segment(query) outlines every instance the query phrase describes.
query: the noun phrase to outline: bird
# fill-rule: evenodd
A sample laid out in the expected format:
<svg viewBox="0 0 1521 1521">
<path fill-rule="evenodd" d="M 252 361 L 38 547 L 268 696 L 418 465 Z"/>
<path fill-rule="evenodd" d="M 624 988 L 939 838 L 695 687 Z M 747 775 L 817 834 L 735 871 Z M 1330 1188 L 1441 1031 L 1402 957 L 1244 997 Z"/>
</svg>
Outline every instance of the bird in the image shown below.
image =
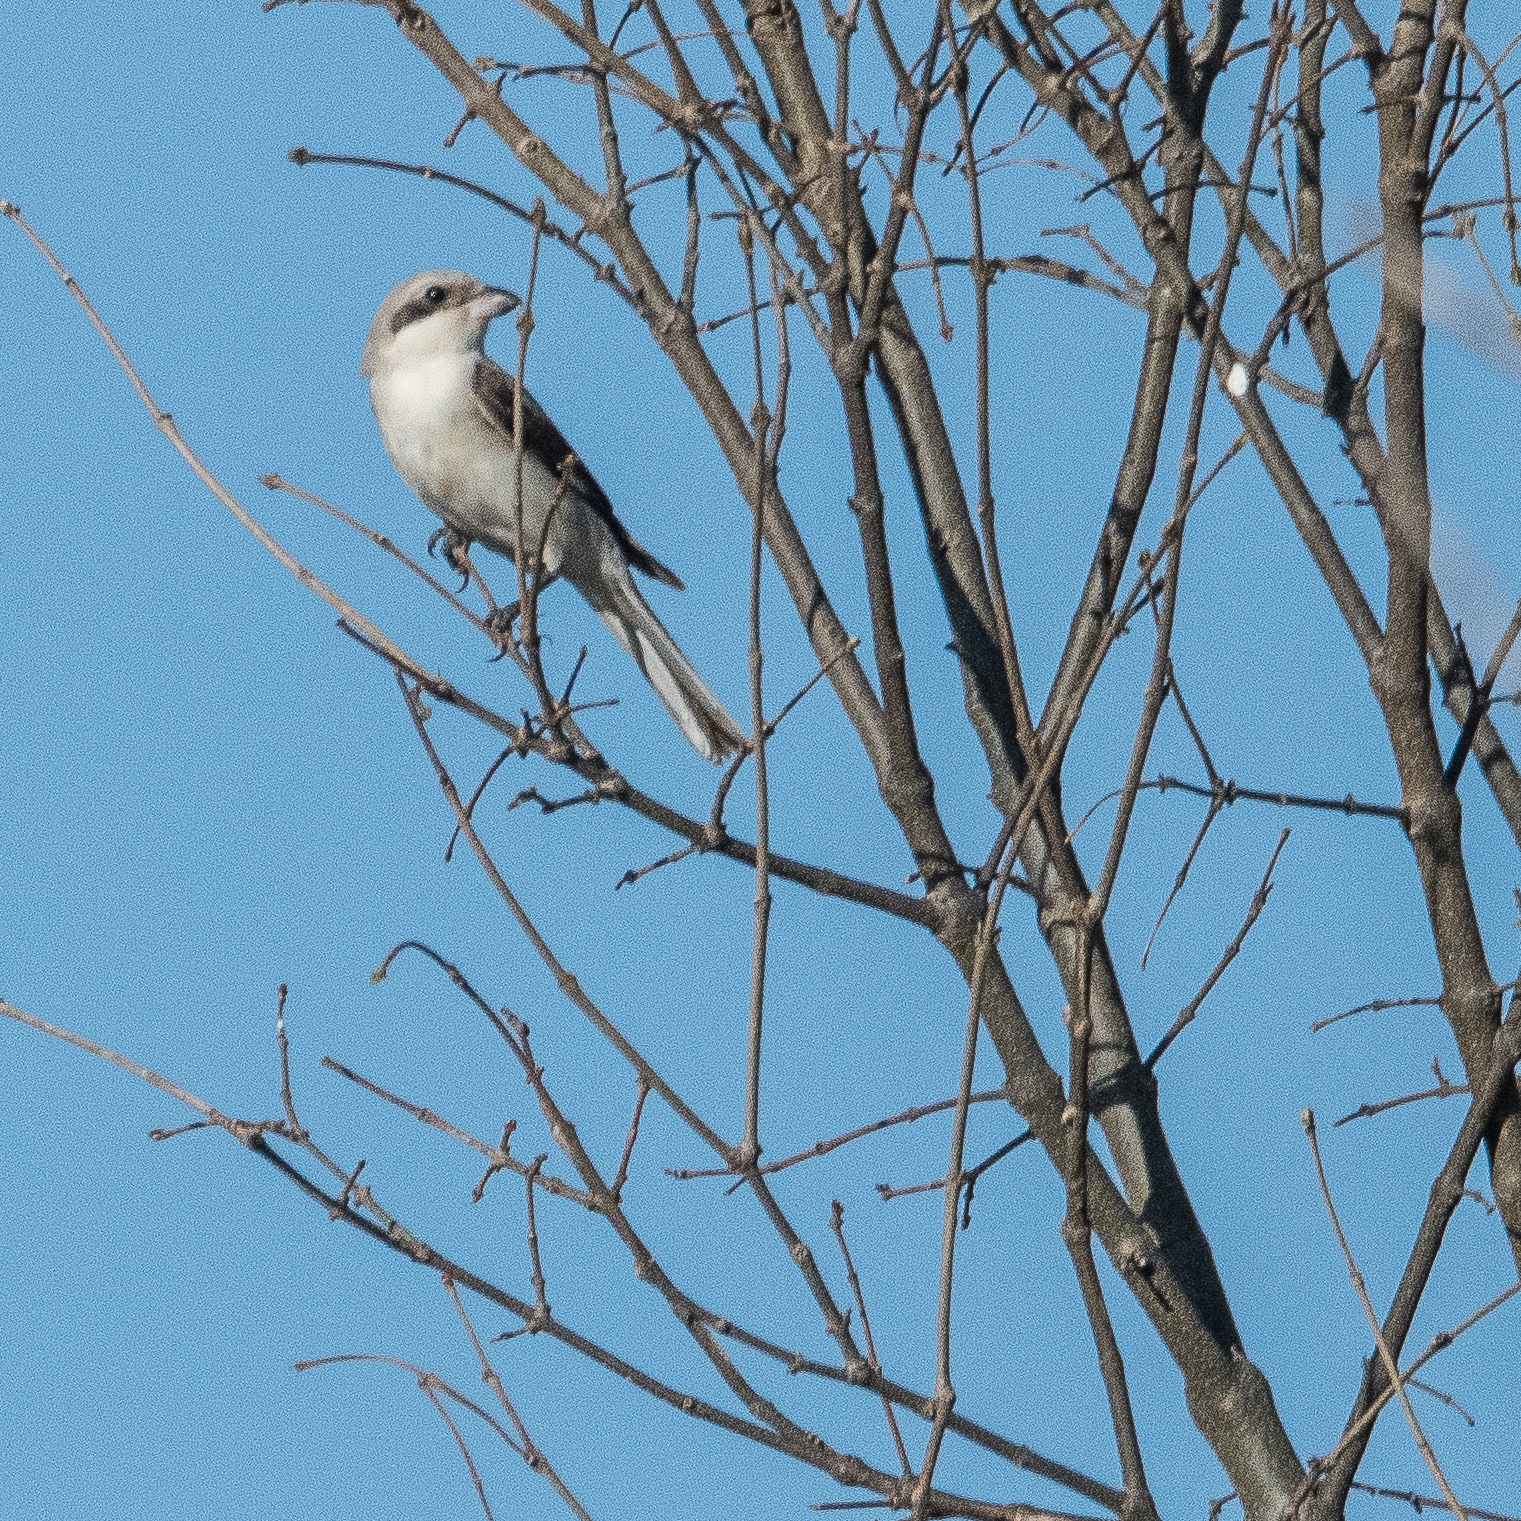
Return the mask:
<svg viewBox="0 0 1521 1521">
<path fill-rule="evenodd" d="M 454 269 L 424 271 L 400 283 L 382 301 L 371 323 L 360 366 L 386 451 L 400 476 L 454 535 L 512 558 L 516 553 L 518 456 L 513 428 L 517 381 L 484 352 L 490 322 L 520 305 L 519 296 Z M 522 392 L 522 525 L 530 557 L 542 548 L 541 585 L 562 576 L 580 593 L 635 662 L 691 746 L 715 764 L 749 747 L 747 739 L 650 606 L 633 579 L 633 569 L 680 591 L 683 581 L 635 539 L 616 514 L 608 497 L 550 417 L 525 387 Z"/>
</svg>

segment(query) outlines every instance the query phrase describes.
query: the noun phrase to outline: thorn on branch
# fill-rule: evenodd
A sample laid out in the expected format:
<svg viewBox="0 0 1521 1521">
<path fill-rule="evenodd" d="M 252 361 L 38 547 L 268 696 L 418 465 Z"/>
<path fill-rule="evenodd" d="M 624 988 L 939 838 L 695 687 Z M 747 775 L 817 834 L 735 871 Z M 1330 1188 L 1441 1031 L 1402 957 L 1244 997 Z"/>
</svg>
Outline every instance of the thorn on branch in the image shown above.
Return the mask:
<svg viewBox="0 0 1521 1521">
<path fill-rule="evenodd" d="M 366 1159 L 361 1158 L 351 1173 L 346 1176 L 339 1196 L 330 1212 L 330 1218 L 339 1219 L 352 1208 L 352 1196 L 357 1185 L 359 1177 L 366 1165 Z"/>
<path fill-rule="evenodd" d="M 485 1171 L 472 1190 L 472 1203 L 480 1203 L 489 1182 L 494 1175 L 510 1166 L 511 1162 L 510 1149 L 510 1142 L 517 1125 L 516 1118 L 509 1118 L 505 1123 L 501 1139 Z"/>
<path fill-rule="evenodd" d="M 165 1128 L 159 1126 L 148 1131 L 148 1138 L 153 1141 L 164 1141 L 195 1130 L 210 1128 L 219 1128 L 209 1121 L 199 1120 L 181 1126 Z"/>
<path fill-rule="evenodd" d="M 659 869 L 676 863 L 693 854 L 700 852 L 704 847 L 697 843 L 692 843 L 644 866 L 627 870 L 614 886 L 615 891 L 636 883 L 644 877 Z"/>
<path fill-rule="evenodd" d="M 535 787 L 530 786 L 517 794 L 508 805 L 509 812 L 526 803 L 537 804 L 544 815 L 551 815 L 563 809 L 582 804 L 596 804 L 602 802 L 602 794 L 598 788 L 592 787 L 582 794 L 560 799 L 543 797 Z"/>
</svg>

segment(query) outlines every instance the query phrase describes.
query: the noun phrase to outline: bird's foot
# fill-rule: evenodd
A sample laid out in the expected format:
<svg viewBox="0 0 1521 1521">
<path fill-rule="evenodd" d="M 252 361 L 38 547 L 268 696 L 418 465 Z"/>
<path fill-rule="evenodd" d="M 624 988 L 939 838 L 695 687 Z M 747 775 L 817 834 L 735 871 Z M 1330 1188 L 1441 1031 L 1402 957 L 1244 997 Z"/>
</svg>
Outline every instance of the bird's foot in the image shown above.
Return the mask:
<svg viewBox="0 0 1521 1521">
<path fill-rule="evenodd" d="M 445 524 L 432 534 L 426 544 L 430 556 L 439 555 L 449 568 L 461 578 L 460 590 L 464 590 L 469 583 L 471 570 L 468 558 L 470 539 L 453 526 Z"/>
<path fill-rule="evenodd" d="M 520 615 L 520 602 L 515 600 L 510 603 L 493 609 L 483 620 L 483 629 L 496 646 L 497 653 L 492 660 L 498 660 L 508 653 L 515 641 L 514 626 Z"/>
</svg>

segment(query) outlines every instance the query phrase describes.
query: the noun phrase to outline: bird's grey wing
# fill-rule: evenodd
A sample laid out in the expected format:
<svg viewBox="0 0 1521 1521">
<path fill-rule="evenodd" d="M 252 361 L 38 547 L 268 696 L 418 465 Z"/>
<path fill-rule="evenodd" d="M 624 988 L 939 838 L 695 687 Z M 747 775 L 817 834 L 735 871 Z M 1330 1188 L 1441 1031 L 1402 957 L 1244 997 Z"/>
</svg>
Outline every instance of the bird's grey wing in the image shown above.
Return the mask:
<svg viewBox="0 0 1521 1521">
<path fill-rule="evenodd" d="M 536 460 L 557 479 L 568 458 L 574 458 L 568 486 L 608 525 L 629 564 L 650 577 L 681 591 L 685 587 L 681 579 L 634 538 L 617 516 L 608 497 L 555 424 L 525 387 L 523 393 L 524 457 Z M 475 366 L 473 392 L 477 405 L 489 423 L 510 441 L 514 438 L 514 401 L 516 386 L 514 378 L 489 358 L 482 358 Z"/>
</svg>

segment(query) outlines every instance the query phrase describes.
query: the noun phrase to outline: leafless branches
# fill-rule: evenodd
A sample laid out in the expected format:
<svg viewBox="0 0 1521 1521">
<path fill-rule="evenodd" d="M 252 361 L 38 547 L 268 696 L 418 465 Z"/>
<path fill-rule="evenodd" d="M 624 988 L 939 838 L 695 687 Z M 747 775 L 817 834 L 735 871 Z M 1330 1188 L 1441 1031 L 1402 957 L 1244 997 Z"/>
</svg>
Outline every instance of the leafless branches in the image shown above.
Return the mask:
<svg viewBox="0 0 1521 1521">
<path fill-rule="evenodd" d="M 483 1507 L 491 1508 L 454 1411 L 478 1417 L 584 1515 L 527 1435 L 465 1310 L 464 1289 L 662 1401 L 913 1515 L 1006 1521 L 1039 1513 L 1003 1492 L 955 1493 L 936 1480 L 947 1443 L 967 1442 L 1129 1521 L 1158 1515 L 1111 1296 L 1128 1292 L 1182 1377 L 1188 1409 L 1254 1521 L 1340 1518 L 1380 1410 L 1397 1398 L 1448 1509 L 1465 1514 L 1416 1418 L 1398 1358 L 1481 1145 L 1511 1258 L 1521 1265 L 1521 1114 L 1515 998 L 1503 1019 L 1457 795 L 1472 757 L 1515 840 L 1521 840 L 1521 777 L 1491 717 L 1521 606 L 1487 658 L 1471 657 L 1433 582 L 1422 300 L 1435 185 L 1483 123 L 1492 126 L 1510 274 L 1518 276 L 1508 108 L 1512 49 L 1481 49 L 1461 5 L 1409 0 L 1383 36 L 1355 2 L 1185 7 L 939 1 L 898 17 L 871 0 L 804 17 L 789 0 L 698 0 L 692 18 L 645 0 L 609 26 L 591 1 L 522 0 L 561 52 L 510 63 L 469 55 L 413 0 L 373 0 L 459 95 L 460 131 L 493 133 L 533 198 L 393 159 L 291 151 L 297 165 L 356 165 L 437 180 L 484 199 L 531 234 L 516 364 L 519 441 L 540 257 L 564 251 L 633 310 L 698 407 L 747 511 L 748 533 L 724 550 L 744 571 L 750 748 L 721 777 L 706 818 L 638 787 L 585 728 L 574 685 L 544 668 L 543 557 L 517 533 L 516 601 L 499 608 L 467 545 L 454 546 L 468 584 L 452 592 L 392 540 L 274 474 L 264 481 L 334 515 L 410 571 L 516 670 L 532 703 L 513 718 L 420 662 L 277 543 L 193 452 L 72 277 L 11 204 L 0 203 L 63 277 L 167 438 L 219 501 L 392 673 L 453 828 L 567 1002 L 634 1073 L 634 1097 L 606 1098 L 624 1144 L 612 1169 L 582 1139 L 521 1016 L 493 1006 L 443 954 L 406 942 L 435 963 L 506 1045 L 555 1148 L 520 1159 L 512 1115 L 495 1145 L 348 1065 L 323 1058 L 347 1082 L 486 1158 L 475 1201 L 499 1171 L 521 1178 L 529 1291 L 519 1296 L 439 1252 L 380 1207 L 368 1183 L 320 1150 L 297 1116 L 281 1022 L 283 1120 L 236 1121 L 138 1064 L 2 1005 L 0 1009 L 148 1080 L 279 1169 L 308 1199 L 441 1275 L 507 1426 L 432 1374 L 408 1367 L 459 1443 Z M 1208 804 L 1169 890 L 1149 872 L 1143 971 L 1218 817 L 1239 800 L 1382 821 L 1403 831 L 1441 989 L 1432 999 L 1376 1000 L 1348 1013 L 1426 1001 L 1441 1009 L 1468 1080 L 1360 1108 L 1348 1120 L 1434 1096 L 1470 1098 L 1389 1312 L 1379 1320 L 1339 1221 L 1308 1110 L 1306 1123 L 1327 1209 L 1375 1339 L 1339 1445 L 1306 1466 L 1246 1345 L 1163 1117 L 1160 1062 L 1239 955 L 1274 889 L 1284 829 L 1245 911 L 1219 906 L 1216 966 L 1144 1058 L 1111 938 L 1156 795 L 1176 789 Z M 533 802 L 547 819 L 579 803 L 631 811 L 663 838 L 616 885 L 711 854 L 753 873 L 741 1133 L 725 1133 L 716 1094 L 686 1097 L 551 946 L 506 872 L 486 789 L 509 763 L 530 772 L 504 811 Z M 1273 791 L 1228 780 L 1181 689 L 1251 690 L 1241 675 L 1188 665 L 1179 620 L 1224 618 L 1190 529 L 1250 457 L 1287 515 L 1372 691 L 1399 799 L 1370 803 L 1285 776 Z M 773 899 L 780 882 L 849 901 L 954 968 L 966 1001 L 924 1012 L 926 1047 L 961 1051 L 956 1097 L 820 1117 L 815 1144 L 772 1161 Z M 1013 384 L 999 339 L 1025 273 L 1145 314 L 1127 433 L 1109 499 L 1070 530 L 1089 564 L 1047 692 L 1032 691 L 1021 650 L 1030 630 L 1015 571 L 1031 503 L 1004 501 L 1000 390 Z M 1028 1140 L 1065 1196 L 1061 1227 L 1103 1387 L 1122 1482 L 1118 1489 L 971 1421 L 957 1379 L 959 1243 L 978 1176 Z M 933 1393 L 889 1377 L 837 1199 L 830 1220 L 849 1292 L 841 1297 L 770 1180 L 941 1111 L 951 1114 L 942 1179 L 944 1195 L 935 1294 L 917 1310 L 934 1335 Z M 798 1276 L 810 1321 L 758 1329 L 692 1296 L 630 1211 L 652 1098 L 716 1159 L 673 1178 L 730 1178 Z M 781 853 L 778 729 L 824 681 L 861 755 L 876 812 L 912 868 L 910 892 Z M 557 1319 L 544 1266 L 564 1207 L 609 1230 L 731 1402 L 723 1407 L 659 1379 Z M 892 1448 L 886 1467 L 804 1423 L 732 1346 L 879 1402 Z M 965 716 L 957 760 L 992 804 L 969 848 L 942 795 L 943 734 L 928 735 L 923 655 L 947 630 Z M 1343 254 L 1326 247 L 1326 158 L 1360 131 L 1378 157 L 1378 233 Z M 1112 824 L 1088 864 L 1062 790 L 1072 754 L 1097 729 Z M 1377 330 L 1360 353 L 1332 319 L 1331 290 L 1374 247 L 1382 254 Z M 907 601 L 893 457 L 900 450 L 940 606 L 934 628 Z M 1006 172 L 1081 176 L 1085 222 L 1040 230 Z M 790 417 L 829 415 L 848 499 L 824 512 Z M 1008 887 L 1020 884 L 1063 998 L 1052 1000 L 1003 944 Z M 1379 527 L 1381 551 L 1349 553 L 1325 506 L 1344 458 Z M 981 1164 L 965 1165 L 973 1105 L 1008 1103 L 1025 1129 Z M 506 746 L 472 789 L 449 756 L 453 722 L 483 727 Z M 778 629 L 795 616 L 812 656 L 771 718 Z M 1173 711 L 1203 769 L 1203 783 L 1153 769 Z M 1366 118 L 1326 120 L 1323 85 L 1356 69 Z M 729 832 L 744 768 L 753 782 L 754 844 Z M 1216 106 L 1226 66 L 1251 77 L 1249 112 Z M 1071 239 L 1072 263 L 1011 249 L 1057 234 Z M 1111 657 L 1124 637 L 1145 643 L 1140 684 Z M 1432 668 L 1458 727 L 1445 745 L 1430 696 Z M 1308 403 L 1329 419 L 1320 437 L 1281 415 Z M 1173 474 L 1163 513 L 1144 516 L 1162 469 Z M 532 80 L 555 89 L 556 109 L 534 116 Z M 945 358 L 917 332 L 930 301 Z M 799 1351 L 822 1329 L 834 1362 Z M 1318 1372 L 1359 1381 L 1351 1356 Z"/>
</svg>

